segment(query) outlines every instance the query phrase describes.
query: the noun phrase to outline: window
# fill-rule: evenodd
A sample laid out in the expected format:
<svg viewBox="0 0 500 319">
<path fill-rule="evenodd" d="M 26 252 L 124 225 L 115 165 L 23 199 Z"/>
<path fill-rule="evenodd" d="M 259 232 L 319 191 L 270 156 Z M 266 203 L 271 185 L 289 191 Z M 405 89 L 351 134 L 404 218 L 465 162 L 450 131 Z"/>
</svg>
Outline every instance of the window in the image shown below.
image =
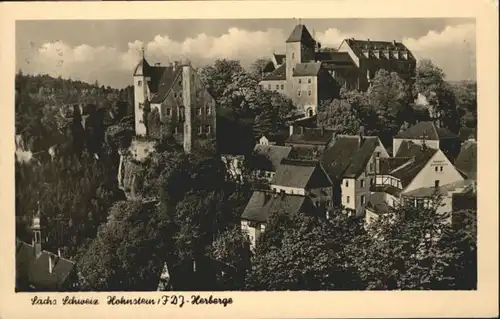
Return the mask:
<svg viewBox="0 0 500 319">
<path fill-rule="evenodd" d="M 201 108 L 197 108 L 197 113 L 198 115 L 202 115 L 202 109 Z"/>
<path fill-rule="evenodd" d="M 171 112 L 172 114 L 171 109 L 172 108 L 166 108 L 166 114 L 167 116 L 171 116 Z"/>
<path fill-rule="evenodd" d="M 199 93 L 198 90 L 195 94 L 196 97 L 199 97 Z"/>
<path fill-rule="evenodd" d="M 442 173 L 443 169 L 443 166 L 440 166 L 440 170 Z"/>
<path fill-rule="evenodd" d="M 375 183 L 373 178 L 371 178 L 370 181 L 370 185 L 374 185 Z"/>
<path fill-rule="evenodd" d="M 211 110 L 210 106 L 206 106 L 206 114 L 209 115 L 211 114 Z"/>
<path fill-rule="evenodd" d="M 301 84 L 301 79 L 300 80 L 299 78 L 298 83 Z"/>
<path fill-rule="evenodd" d="M 210 125 L 206 125 L 206 133 L 209 133 L 207 134 L 211 133 L 211 126 Z"/>
<path fill-rule="evenodd" d="M 301 91 L 299 90 L 298 89 L 297 95 L 300 96 L 301 95 Z"/>
<path fill-rule="evenodd" d="M 364 179 L 361 179 L 360 182 L 360 187 L 364 188 L 363 187 L 365 186 Z"/>
<path fill-rule="evenodd" d="M 440 183 L 440 181 L 439 180 L 435 180 L 435 187 L 438 188 Z"/>
<path fill-rule="evenodd" d="M 346 196 L 346 203 L 349 204 L 350 202 L 350 196 Z"/>
<path fill-rule="evenodd" d="M 276 85 L 276 90 L 279 90 L 279 84 Z"/>
<path fill-rule="evenodd" d="M 282 83 L 281 88 L 281 90 L 284 90 L 284 85 Z"/>
<path fill-rule="evenodd" d="M 348 187 L 349 187 L 349 182 L 347 179 L 345 182 L 345 186 Z"/>
<path fill-rule="evenodd" d="M 311 90 L 309 90 L 308 93 L 309 96 L 313 95 L 312 94 Z"/>
<path fill-rule="evenodd" d="M 308 81 L 309 85 L 311 83 L 311 79 L 309 77 Z"/>
<path fill-rule="evenodd" d="M 365 195 L 361 195 L 361 204 L 364 205 L 365 203 Z"/>
<path fill-rule="evenodd" d="M 268 89 L 271 90 L 271 84 L 268 84 Z"/>
<path fill-rule="evenodd" d="M 139 80 L 137 83 L 140 88 L 142 85 L 142 81 Z"/>
<path fill-rule="evenodd" d="M 143 109 L 143 103 L 139 103 L 139 109 Z"/>
<path fill-rule="evenodd" d="M 369 172 L 372 172 L 373 170 L 373 163 L 370 163 L 369 166 Z"/>
<path fill-rule="evenodd" d="M 438 166 L 435 166 L 435 170 L 437 173 L 438 169 Z"/>
<path fill-rule="evenodd" d="M 380 157 L 381 152 L 380 154 L 380 152 L 376 152 L 376 157 Z"/>
<path fill-rule="evenodd" d="M 295 55 L 296 54 L 292 53 L 292 59 L 294 59 Z"/>
</svg>

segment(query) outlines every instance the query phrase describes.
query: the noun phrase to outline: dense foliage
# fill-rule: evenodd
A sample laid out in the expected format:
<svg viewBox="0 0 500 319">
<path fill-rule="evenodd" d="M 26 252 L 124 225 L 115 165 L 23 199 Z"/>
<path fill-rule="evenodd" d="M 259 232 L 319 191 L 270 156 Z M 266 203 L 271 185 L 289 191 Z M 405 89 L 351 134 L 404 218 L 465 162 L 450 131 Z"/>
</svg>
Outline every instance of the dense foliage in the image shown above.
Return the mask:
<svg viewBox="0 0 500 319">
<path fill-rule="evenodd" d="M 273 212 L 255 250 L 251 251 L 248 239 L 240 229 L 240 217 L 252 192 L 252 184 L 241 185 L 228 178 L 226 167 L 211 145 L 204 145 L 187 155 L 171 136 L 162 136 L 155 151 L 138 167 L 136 197 L 128 200 L 117 187 L 118 154 L 124 154 L 134 133 L 131 109 L 133 98 L 131 89 L 119 90 L 45 76 L 27 76 L 20 73 L 16 77 L 16 133 L 21 135 L 27 149 L 37 154 L 30 163 L 16 163 L 16 235 L 27 242 L 31 241 L 30 224 L 33 214 L 40 208 L 49 251 L 61 248 L 64 255 L 78 261 L 81 290 L 156 290 L 161 270 L 166 265 L 170 276 L 169 287 L 175 290 L 242 290 L 463 289 L 474 289 L 476 284 L 476 231 L 474 211 L 461 212 L 462 225 L 441 223 L 447 217 L 436 214 L 435 208 L 400 207 L 374 221 L 366 231 L 361 222 L 340 208 L 327 214 L 329 218 L 301 214 L 290 216 L 284 212 Z M 410 87 L 394 73 L 378 71 L 368 92 L 343 92 L 341 98 L 321 104 L 318 125 L 336 129 L 337 133 L 354 134 L 363 126 L 366 134 L 379 136 L 383 142 L 390 142 L 393 134 L 415 122 L 418 106 L 414 103 L 416 92 L 421 93 L 428 102 L 426 119 L 434 120 L 456 132 L 459 126 L 475 128 L 477 124 L 477 104 L 474 83 L 448 84 L 443 72 L 429 61 L 419 63 L 414 85 Z M 219 60 L 201 70 L 201 76 L 218 103 L 217 144 L 219 153 L 251 154 L 255 140 L 262 135 L 279 140 L 295 108 L 290 99 L 278 93 L 264 90 L 258 84 L 266 60 L 257 60 L 248 73 L 237 61 Z M 74 113 L 67 118 L 64 106 L 70 102 L 86 105 L 87 114 Z M 55 144 L 58 150 L 57 156 L 39 156 Z M 154 114 L 146 114 L 146 123 L 154 126 Z"/>
</svg>

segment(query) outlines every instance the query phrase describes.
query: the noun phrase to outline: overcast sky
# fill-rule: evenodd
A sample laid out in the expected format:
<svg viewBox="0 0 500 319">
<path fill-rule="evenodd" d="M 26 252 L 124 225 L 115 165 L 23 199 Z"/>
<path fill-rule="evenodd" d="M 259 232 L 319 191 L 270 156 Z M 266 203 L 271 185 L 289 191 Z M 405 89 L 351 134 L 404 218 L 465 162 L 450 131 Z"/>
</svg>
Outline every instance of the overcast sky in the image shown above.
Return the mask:
<svg viewBox="0 0 500 319">
<path fill-rule="evenodd" d="M 245 67 L 258 58 L 269 56 L 274 52 L 284 52 L 284 42 L 297 22 L 292 19 L 272 19 L 266 20 L 89 20 L 16 21 L 16 67 L 26 73 L 43 73 L 91 82 L 97 82 L 119 88 L 132 83 L 132 72 L 140 57 L 140 49 L 144 44 L 147 59 L 152 63 L 159 62 L 165 64 L 174 59 L 188 58 L 196 65 L 203 65 L 220 58 L 239 59 Z M 423 18 L 419 19 L 307 19 L 302 21 L 324 46 L 338 47 L 343 38 L 353 37 L 362 39 L 403 41 L 418 59 L 429 58 L 445 71 L 448 80 L 476 79 L 475 51 L 476 43 L 475 21 L 471 19 L 454 19 L 450 18 L 436 19 Z"/>
</svg>

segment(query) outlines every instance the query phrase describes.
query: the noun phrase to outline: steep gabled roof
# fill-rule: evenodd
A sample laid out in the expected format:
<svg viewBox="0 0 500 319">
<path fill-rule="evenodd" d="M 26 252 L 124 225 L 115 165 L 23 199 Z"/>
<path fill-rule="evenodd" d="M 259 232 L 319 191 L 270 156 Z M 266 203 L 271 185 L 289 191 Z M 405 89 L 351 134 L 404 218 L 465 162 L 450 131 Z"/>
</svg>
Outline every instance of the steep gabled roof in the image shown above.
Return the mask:
<svg viewBox="0 0 500 319">
<path fill-rule="evenodd" d="M 276 171 L 281 161 L 289 155 L 292 149 L 292 148 L 287 146 L 267 145 L 256 144 L 254 148 L 255 155 L 256 155 L 252 162 L 252 167 L 255 169 L 269 171 Z"/>
<path fill-rule="evenodd" d="M 430 160 L 439 150 L 428 147 L 422 148 L 422 146 L 409 142 L 409 147 L 407 152 L 405 152 L 406 157 L 411 157 L 414 159 L 407 162 L 409 163 L 401 166 L 390 172 L 391 175 L 401 180 L 403 188 L 407 186 L 420 172 L 427 164 Z"/>
<path fill-rule="evenodd" d="M 357 177 L 365 168 L 368 161 L 371 157 L 376 147 L 380 145 L 378 137 L 370 136 L 364 136 L 361 142 L 359 136 L 340 135 L 335 137 L 335 141 L 332 146 L 325 150 L 321 160 L 323 166 L 329 175 L 331 179 L 337 179 L 341 177 Z"/>
<path fill-rule="evenodd" d="M 474 141 L 467 141 L 462 144 L 460 153 L 459 154 L 455 161 L 455 166 L 462 172 L 466 174 L 468 179 L 477 179 L 477 143 Z"/>
<path fill-rule="evenodd" d="M 259 222 L 266 222 L 270 213 L 276 212 L 283 213 L 293 216 L 309 205 L 313 206 L 307 196 L 284 194 L 262 191 L 254 191 L 240 219 Z"/>
<path fill-rule="evenodd" d="M 307 29 L 305 25 L 299 24 L 295 26 L 295 27 L 286 41 L 286 43 L 297 42 L 301 42 L 307 44 L 315 44 L 315 41 Z"/>
<path fill-rule="evenodd" d="M 151 99 L 151 103 L 160 103 L 164 101 L 173 86 L 175 81 L 182 71 L 182 67 L 177 67 L 174 71 L 174 67 L 165 67 L 162 75 L 160 79 L 157 84 L 158 84 L 156 92 Z"/>
<path fill-rule="evenodd" d="M 270 184 L 288 187 L 305 188 L 314 188 L 331 186 L 331 182 L 318 161 L 302 160 L 283 159 L 280 164 Z"/>
<path fill-rule="evenodd" d="M 413 159 L 410 157 L 393 157 L 391 158 L 380 158 L 379 161 L 379 169 L 378 173 L 381 174 L 387 174 L 393 170 L 403 165 Z"/>
<path fill-rule="evenodd" d="M 279 66 L 279 67 L 269 74 L 265 76 L 262 80 L 262 81 L 275 80 L 286 80 L 286 62 Z"/>
<path fill-rule="evenodd" d="M 451 138 L 458 138 L 458 136 L 445 128 L 440 128 L 435 125 L 434 122 L 428 121 L 424 121 L 416 124 L 412 126 L 405 131 L 395 136 L 395 138 L 404 139 L 422 139 L 424 135 L 427 140 L 439 140 Z"/>
<path fill-rule="evenodd" d="M 295 67 L 294 71 L 293 72 L 293 76 L 317 76 L 319 72 L 321 69 L 322 63 L 320 62 L 307 62 L 305 63 L 298 63 Z"/>
<path fill-rule="evenodd" d="M 36 289 L 45 290 L 51 290 L 55 291 L 63 288 L 64 285 L 69 276 L 74 269 L 75 263 L 67 259 L 58 256 L 50 252 L 42 251 L 39 256 L 35 256 L 33 245 L 21 241 L 16 239 L 16 277 L 20 279 L 21 282 L 33 285 Z M 55 258 L 55 264 L 51 274 L 49 271 L 49 258 Z"/>
</svg>

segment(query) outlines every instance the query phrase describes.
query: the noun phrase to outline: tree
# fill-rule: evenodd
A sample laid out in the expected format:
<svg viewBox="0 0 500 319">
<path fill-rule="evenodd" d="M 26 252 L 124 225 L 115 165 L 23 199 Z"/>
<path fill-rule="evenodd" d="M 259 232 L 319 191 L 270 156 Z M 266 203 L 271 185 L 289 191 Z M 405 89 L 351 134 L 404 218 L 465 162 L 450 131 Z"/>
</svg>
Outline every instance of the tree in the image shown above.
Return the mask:
<svg viewBox="0 0 500 319">
<path fill-rule="evenodd" d="M 438 123 L 456 133 L 459 127 L 459 115 L 456 106 L 456 99 L 449 84 L 445 80 L 445 74 L 441 69 L 433 64 L 431 60 L 426 59 L 419 61 L 413 86 L 413 90 L 415 94 L 421 93 L 428 101 L 431 115 Z"/>
<path fill-rule="evenodd" d="M 437 196 L 429 206 L 416 206 L 409 204 L 397 208 L 389 213 L 380 215 L 378 219 L 369 225 L 367 233 L 356 238 L 348 253 L 357 265 L 359 275 L 365 283 L 367 288 L 373 290 L 428 289 L 450 289 L 462 280 L 452 270 L 457 263 L 464 265 L 464 261 L 459 262 L 462 255 L 458 243 L 462 242 L 462 236 L 453 235 L 452 227 L 444 222 L 448 219 L 449 214 L 438 214 L 436 210 L 441 201 Z"/>
<path fill-rule="evenodd" d="M 107 223 L 102 226 L 97 237 L 79 263 L 78 267 L 82 278 L 81 283 L 83 290 L 126 291 L 147 291 L 156 290 L 160 274 L 165 261 L 166 249 L 164 243 L 161 226 L 156 218 L 157 210 L 154 203 L 144 203 L 137 201 L 123 201 L 116 204 L 112 207 Z"/>
<path fill-rule="evenodd" d="M 216 271 L 218 276 L 217 281 L 221 290 L 244 290 L 246 273 L 251 268 L 251 257 L 250 244 L 247 237 L 243 236 L 241 229 L 237 226 L 236 226 L 228 230 L 219 234 L 210 247 L 210 256 L 217 264 L 220 271 Z"/>
<path fill-rule="evenodd" d="M 262 80 L 264 72 L 269 66 L 272 62 L 270 59 L 266 58 L 260 58 L 253 62 L 249 69 L 249 71 L 250 75 L 258 81 Z M 274 70 L 274 65 L 273 68 Z"/>
<path fill-rule="evenodd" d="M 368 128 L 372 127 L 380 132 L 376 135 L 386 135 L 388 139 L 392 139 L 392 136 L 397 133 L 398 129 L 407 119 L 408 109 L 411 108 L 412 98 L 410 88 L 395 72 L 390 73 L 383 69 L 377 71 L 369 89 L 367 93 L 367 99 L 370 110 L 375 111 L 375 123 L 364 123 Z"/>
<path fill-rule="evenodd" d="M 355 222 L 344 212 L 339 211 L 332 214 L 330 220 L 319 217 L 312 217 L 299 214 L 294 220 L 295 227 L 287 228 L 283 234 L 281 248 L 273 248 L 261 255 L 257 254 L 253 260 L 252 270 L 248 277 L 247 286 L 249 290 L 326 290 L 359 289 L 360 285 L 355 269 L 346 255 L 344 251 L 354 238 L 359 230 L 359 223 Z"/>
<path fill-rule="evenodd" d="M 239 61 L 222 59 L 221 60 L 217 60 L 211 65 L 205 67 L 201 69 L 200 76 L 204 84 L 207 85 L 209 92 L 212 93 L 217 102 L 220 97 L 221 97 L 227 85 L 228 85 L 232 82 L 233 76 L 236 73 L 242 72 L 244 71 Z"/>
<path fill-rule="evenodd" d="M 320 107 L 320 111 L 318 113 L 318 122 L 319 126 L 326 127 L 333 129 L 339 134 L 357 134 L 361 123 L 358 113 L 358 110 L 351 105 L 346 99 L 336 99 L 330 102 L 328 101 Z"/>
</svg>

